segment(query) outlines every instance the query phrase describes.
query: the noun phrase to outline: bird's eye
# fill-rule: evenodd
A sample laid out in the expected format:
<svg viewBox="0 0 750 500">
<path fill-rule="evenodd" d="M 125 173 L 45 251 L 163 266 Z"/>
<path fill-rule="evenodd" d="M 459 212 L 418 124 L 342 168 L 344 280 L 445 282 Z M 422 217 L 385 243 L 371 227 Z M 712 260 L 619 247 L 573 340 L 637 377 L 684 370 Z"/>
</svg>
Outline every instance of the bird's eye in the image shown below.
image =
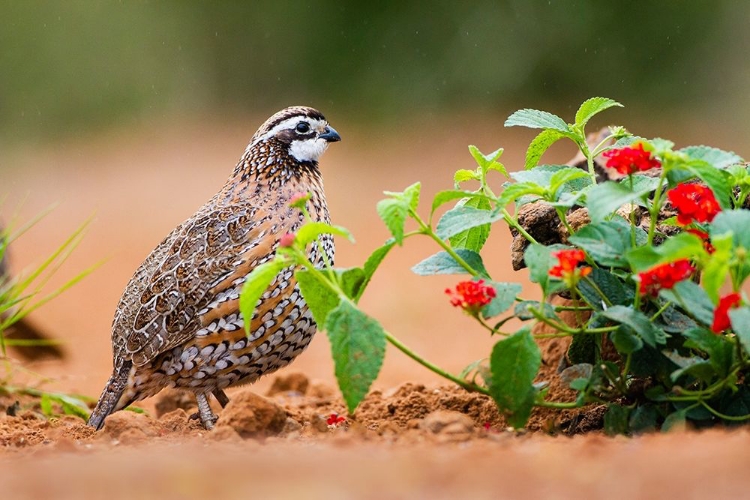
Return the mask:
<svg viewBox="0 0 750 500">
<path fill-rule="evenodd" d="M 306 133 L 310 131 L 310 125 L 306 122 L 299 122 L 296 127 L 296 131 L 299 133 Z"/>
</svg>

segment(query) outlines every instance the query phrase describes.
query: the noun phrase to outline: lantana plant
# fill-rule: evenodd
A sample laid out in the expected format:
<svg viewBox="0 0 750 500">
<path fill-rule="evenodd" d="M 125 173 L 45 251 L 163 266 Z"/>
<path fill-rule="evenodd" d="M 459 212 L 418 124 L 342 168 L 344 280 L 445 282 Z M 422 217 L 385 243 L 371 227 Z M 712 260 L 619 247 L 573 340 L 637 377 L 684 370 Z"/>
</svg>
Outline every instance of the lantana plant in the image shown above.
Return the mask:
<svg viewBox="0 0 750 500">
<path fill-rule="evenodd" d="M 634 136 L 622 127 L 612 127 L 595 141 L 587 140 L 585 128 L 592 116 L 621 104 L 598 96 L 582 103 L 572 123 L 545 111 L 526 109 L 513 113 L 504 124 L 540 130 L 527 149 L 524 167 L 510 174 L 500 161 L 502 148 L 486 155 L 473 146 L 468 147 L 477 167 L 455 171 L 454 188 L 436 193 L 426 212 L 420 212 L 420 183 L 414 184 L 399 192 L 388 192 L 376 209 L 393 237 L 372 253 L 363 266 L 344 269 L 312 266 L 306 252 L 324 232 L 351 237 L 346 229 L 310 221 L 295 234 L 284 238 L 275 259 L 260 266 L 247 278 L 241 299 L 243 315 L 250 318 L 259 298 L 282 269 L 294 266 L 296 279 L 317 323 L 326 331 L 331 342 L 337 380 L 350 413 L 363 400 L 381 368 L 387 342 L 432 371 L 466 389 L 491 396 L 512 427 L 523 428 L 535 406 L 569 409 L 592 404 L 608 405 L 604 426 L 611 432 L 634 432 L 684 423 L 738 422 L 750 419 L 750 387 L 745 383 L 750 366 L 750 308 L 741 288 L 750 274 L 750 212 L 745 207 L 750 188 L 750 170 L 736 154 L 701 145 L 677 149 L 671 141 Z M 390 249 L 414 238 L 430 238 L 440 250 L 411 268 L 418 275 L 450 274 L 465 275 L 447 290 L 447 303 L 463 310 L 485 331 L 498 338 L 487 358 L 470 364 L 462 374 L 452 374 L 417 355 L 356 305 Z M 521 284 L 493 281 L 484 264 L 482 251 L 491 230 L 500 223 L 522 239 L 518 267 L 528 266 L 530 280 L 541 288 L 541 301 L 520 298 Z M 562 377 L 577 394 L 568 401 L 550 401 L 547 382 L 538 378 L 542 355 L 535 339 L 549 336 L 572 338 Z M 546 150 L 558 140 L 573 140 L 585 159 L 583 166 L 538 164 Z M 546 223 L 559 228 L 557 239 L 541 235 L 522 215 L 530 207 L 541 207 L 552 216 Z M 526 323 L 515 332 L 503 329 L 513 318 Z M 554 294 L 567 299 L 566 305 L 552 305 Z M 436 212 L 445 204 L 453 204 L 436 222 Z M 573 311 L 575 321 L 564 321 L 560 313 Z M 293 204 L 306 214 L 304 196 Z M 463 187 L 469 180 L 479 187 L 472 190 Z"/>
</svg>

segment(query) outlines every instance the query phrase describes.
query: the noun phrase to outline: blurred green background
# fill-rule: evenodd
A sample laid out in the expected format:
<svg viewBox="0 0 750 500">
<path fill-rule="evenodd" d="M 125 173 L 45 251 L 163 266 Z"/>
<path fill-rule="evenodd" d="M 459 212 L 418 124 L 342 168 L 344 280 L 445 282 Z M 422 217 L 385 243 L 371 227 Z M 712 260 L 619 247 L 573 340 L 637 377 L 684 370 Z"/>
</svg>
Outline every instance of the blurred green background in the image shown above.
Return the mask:
<svg viewBox="0 0 750 500">
<path fill-rule="evenodd" d="M 143 119 L 252 111 L 263 116 L 291 103 L 310 103 L 354 121 L 396 120 L 405 115 L 449 114 L 456 111 L 505 114 L 520 107 L 542 107 L 564 113 L 592 94 L 616 98 L 628 106 L 621 119 L 653 110 L 722 121 L 726 127 L 746 127 L 750 73 L 746 52 L 749 39 L 750 2 L 710 1 L 655 2 L 651 1 L 605 2 L 600 0 L 498 1 L 386 1 L 365 3 L 356 0 L 219 2 L 186 0 L 156 1 L 73 0 L 69 1 L 3 0 L 0 4 L 0 135 L 11 142 L 84 133 L 112 125 L 131 126 Z"/>
</svg>

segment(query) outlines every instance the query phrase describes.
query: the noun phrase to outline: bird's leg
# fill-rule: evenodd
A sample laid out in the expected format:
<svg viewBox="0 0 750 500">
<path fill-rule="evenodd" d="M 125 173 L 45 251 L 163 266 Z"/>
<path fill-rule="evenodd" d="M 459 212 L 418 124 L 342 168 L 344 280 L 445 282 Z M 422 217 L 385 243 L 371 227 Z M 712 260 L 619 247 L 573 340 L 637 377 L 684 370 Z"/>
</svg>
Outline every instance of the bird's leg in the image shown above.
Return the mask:
<svg viewBox="0 0 750 500">
<path fill-rule="evenodd" d="M 216 388 L 218 389 L 214 389 L 212 393 L 217 400 L 223 409 L 224 409 L 229 402 L 229 399 L 222 389 Z"/>
<path fill-rule="evenodd" d="M 199 411 L 198 413 L 201 421 L 205 429 L 212 430 L 218 418 L 212 411 L 209 404 L 207 399 L 207 395 L 202 393 L 196 393 L 196 398 L 198 406 Z"/>
</svg>

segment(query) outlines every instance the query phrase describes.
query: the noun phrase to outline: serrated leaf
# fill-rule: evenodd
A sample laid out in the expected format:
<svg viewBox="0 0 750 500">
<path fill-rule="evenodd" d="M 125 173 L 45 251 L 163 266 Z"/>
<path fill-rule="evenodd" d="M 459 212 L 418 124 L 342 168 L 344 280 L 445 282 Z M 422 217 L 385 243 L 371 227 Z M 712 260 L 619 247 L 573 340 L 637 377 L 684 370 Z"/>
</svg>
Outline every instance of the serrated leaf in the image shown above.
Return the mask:
<svg viewBox="0 0 750 500">
<path fill-rule="evenodd" d="M 500 148 L 493 152 L 487 155 L 483 154 L 476 146 L 470 145 L 469 150 L 471 154 L 479 166 L 482 172 L 485 177 L 489 170 L 495 170 L 501 173 L 507 177 L 508 173 L 503 165 L 496 160 L 503 154 L 504 149 Z"/>
<path fill-rule="evenodd" d="M 555 286 L 564 287 L 564 283 L 555 281 L 553 284 L 549 273 L 550 268 L 557 264 L 557 260 L 551 253 L 561 250 L 570 248 L 570 247 L 558 244 L 547 246 L 536 244 L 530 244 L 526 249 L 524 253 L 524 261 L 529 270 L 529 278 L 532 282 L 540 284 L 546 295 L 548 295 L 553 291 Z"/>
<path fill-rule="evenodd" d="M 622 104 L 609 98 L 597 97 L 593 97 L 583 102 L 576 113 L 575 120 L 575 124 L 583 129 L 583 128 L 591 118 L 600 112 L 615 106 L 622 107 Z"/>
<path fill-rule="evenodd" d="M 311 273 L 307 270 L 302 269 L 298 269 L 295 274 L 302 295 L 312 314 L 314 319 L 318 325 L 325 325 L 327 316 L 330 311 L 337 307 L 340 301 L 339 295 L 325 284 L 321 282 Z"/>
<path fill-rule="evenodd" d="M 421 183 L 417 182 L 407 187 L 404 191 L 404 195 L 410 209 L 416 211 L 418 207 L 419 200 L 421 189 Z"/>
<path fill-rule="evenodd" d="M 688 146 L 678 151 L 686 154 L 692 158 L 698 160 L 702 160 L 719 169 L 723 169 L 735 164 L 742 163 L 744 160 L 739 156 L 733 152 L 728 152 L 717 148 L 701 145 L 697 146 Z"/>
<path fill-rule="evenodd" d="M 599 312 L 598 314 L 618 323 L 629 327 L 647 344 L 651 347 L 656 347 L 657 344 L 665 344 L 667 336 L 666 333 L 651 322 L 649 318 L 639 311 L 623 306 L 615 305 L 606 310 Z"/>
<path fill-rule="evenodd" d="M 346 229 L 342 227 L 333 225 L 323 222 L 319 222 L 308 222 L 303 225 L 295 235 L 295 243 L 301 245 L 303 247 L 317 239 L 321 234 L 331 234 L 346 237 L 348 240 L 353 242 L 354 240 L 350 232 Z"/>
<path fill-rule="evenodd" d="M 493 287 L 496 293 L 496 297 L 486 306 L 481 311 L 482 315 L 485 319 L 493 317 L 506 311 L 515 303 L 515 299 L 522 290 L 522 286 L 517 283 L 510 283 L 489 281 L 487 284 Z"/>
<path fill-rule="evenodd" d="M 681 233 L 665 240 L 663 244 L 657 247 L 649 246 L 642 246 L 627 251 L 625 257 L 633 269 L 637 272 L 644 271 L 658 264 L 669 262 L 685 258 L 700 260 L 704 259 L 708 255 L 701 239 L 694 235 L 689 233 Z"/>
<path fill-rule="evenodd" d="M 347 300 L 342 300 L 339 305 L 328 313 L 325 325 L 326 332 L 331 343 L 333 357 L 335 365 L 335 375 L 349 412 L 352 413 L 367 394 L 373 382 L 377 378 L 384 358 L 386 341 L 384 329 L 376 320 L 368 316 Z"/>
<path fill-rule="evenodd" d="M 251 320 L 262 295 L 268 288 L 271 283 L 282 270 L 290 265 L 287 259 L 276 257 L 275 259 L 256 266 L 253 270 L 247 277 L 243 285 L 239 302 L 239 308 L 244 320 L 246 333 L 249 335 L 250 331 Z"/>
<path fill-rule="evenodd" d="M 395 241 L 391 239 L 385 243 L 385 244 L 374 251 L 372 253 L 365 262 L 363 266 L 365 274 L 368 279 L 372 277 L 379 266 L 395 244 Z"/>
<path fill-rule="evenodd" d="M 411 268 L 415 274 L 424 276 L 442 274 L 469 274 L 469 272 L 455 260 L 448 252 L 443 251 L 433 255 L 425 259 Z M 459 249 L 455 251 L 466 263 L 483 277 L 488 278 L 488 274 L 479 254 L 467 249 Z"/>
<path fill-rule="evenodd" d="M 403 242 L 405 222 L 408 215 L 408 204 L 399 199 L 388 198 L 378 202 L 376 206 L 376 211 L 387 227 L 396 241 L 400 246 Z"/>
<path fill-rule="evenodd" d="M 525 182 L 521 183 L 509 184 L 505 186 L 505 187 L 497 202 L 498 207 L 506 207 L 509 203 L 514 202 L 525 196 L 532 195 L 536 195 L 537 199 L 543 197 L 546 192 L 545 188 L 530 182 Z"/>
<path fill-rule="evenodd" d="M 725 282 L 730 270 L 730 262 L 732 258 L 732 253 L 733 237 L 731 233 L 727 233 L 723 235 L 716 236 L 711 239 L 711 244 L 714 250 L 703 266 L 702 281 L 703 287 L 713 303 L 718 303 L 720 290 Z"/>
<path fill-rule="evenodd" d="M 679 305 L 684 311 L 705 325 L 711 325 L 713 321 L 713 314 L 714 306 L 704 289 L 697 284 L 689 280 L 685 280 L 676 284 L 673 289 L 664 289 L 659 292 L 660 297 L 668 300 L 675 304 Z"/>
<path fill-rule="evenodd" d="M 642 198 L 650 193 L 650 189 L 644 189 L 635 191 L 631 189 L 623 183 L 605 182 L 592 187 L 587 193 L 586 204 L 592 222 L 597 223 L 603 221 L 623 205 L 627 203 L 638 203 L 642 204 Z"/>
<path fill-rule="evenodd" d="M 625 257 L 626 252 L 632 247 L 631 238 L 631 226 L 621 218 L 617 217 L 609 221 L 595 223 L 585 226 L 569 238 L 570 243 L 580 247 L 587 252 L 590 257 L 603 266 L 622 267 L 628 267 L 628 262 Z M 645 233 L 640 229 L 641 239 L 645 238 Z"/>
<path fill-rule="evenodd" d="M 438 237 L 444 240 L 475 227 L 489 224 L 504 217 L 500 213 L 485 209 L 477 208 L 463 204 L 448 211 L 442 216 L 437 225 L 435 231 Z"/>
<path fill-rule="evenodd" d="M 479 253 L 488 239 L 491 227 L 489 223 L 474 226 L 458 233 L 449 238 L 451 246 L 453 249 L 465 248 Z M 456 208 L 463 207 L 468 207 L 489 212 L 491 208 L 490 202 L 486 198 L 480 197 L 465 199 L 458 204 Z M 497 219 L 503 218 L 502 214 L 497 213 Z"/>
<path fill-rule="evenodd" d="M 713 192 L 722 209 L 726 210 L 731 209 L 731 197 L 732 193 L 731 176 L 728 172 L 716 168 L 710 164 L 704 161 L 692 161 L 686 165 L 689 170 L 705 183 Z"/>
<path fill-rule="evenodd" d="M 565 137 L 569 137 L 570 135 L 554 129 L 545 129 L 535 137 L 530 144 L 526 152 L 524 169 L 529 170 L 536 167 L 543 154 L 557 141 Z"/>
<path fill-rule="evenodd" d="M 489 200 L 487 197 L 480 193 L 468 191 L 456 190 L 447 190 L 438 192 L 433 199 L 431 210 L 431 215 L 441 206 L 449 202 L 454 200 L 479 198 L 484 199 L 489 205 Z"/>
<path fill-rule="evenodd" d="M 701 328 L 695 328 L 683 332 L 683 336 L 690 340 L 684 345 L 687 347 L 696 347 L 702 350 L 708 354 L 709 360 L 719 376 L 723 378 L 727 376 L 732 365 L 734 353 L 734 345 L 726 337 L 715 334 L 709 330 Z"/>
<path fill-rule="evenodd" d="M 454 177 L 454 183 L 456 187 L 463 182 L 476 180 L 474 181 L 480 181 L 480 174 L 475 171 L 464 169 L 460 169 L 455 172 Z"/>
<path fill-rule="evenodd" d="M 604 298 L 600 295 L 600 291 L 613 305 L 626 305 L 632 303 L 634 296 L 634 290 L 624 285 L 622 281 L 610 272 L 600 268 L 593 268 L 591 272 L 586 279 L 579 281 L 578 288 L 583 298 L 594 310 L 602 310 L 604 307 Z"/>
<path fill-rule="evenodd" d="M 362 291 L 362 288 L 368 279 L 363 268 L 355 267 L 351 267 L 349 268 L 335 270 L 342 290 L 348 298 L 356 302 Z"/>
<path fill-rule="evenodd" d="M 533 384 L 541 363 L 541 353 L 528 328 L 524 328 L 516 333 L 496 343 L 492 350 L 490 358 L 490 366 L 492 377 L 489 387 L 490 395 L 506 417 L 507 422 L 515 428 L 522 428 L 526 423 L 533 407 L 537 391 Z"/>
<path fill-rule="evenodd" d="M 511 114 L 506 121 L 504 125 L 507 127 L 516 126 L 521 126 L 529 128 L 544 129 L 552 129 L 567 133 L 572 133 L 569 126 L 559 117 L 549 112 L 531 109 L 522 109 Z"/>
<path fill-rule="evenodd" d="M 610 334 L 610 339 L 619 353 L 624 354 L 630 354 L 643 348 L 643 340 L 633 332 L 633 330 L 626 326 L 622 325 L 619 328 Z"/>
<path fill-rule="evenodd" d="M 590 182 L 589 176 L 587 172 L 581 169 L 574 167 L 570 167 L 556 171 L 551 177 L 548 190 L 551 195 L 550 201 L 556 201 L 559 197 L 559 191 L 564 185 L 576 180 L 585 178 Z"/>
</svg>

